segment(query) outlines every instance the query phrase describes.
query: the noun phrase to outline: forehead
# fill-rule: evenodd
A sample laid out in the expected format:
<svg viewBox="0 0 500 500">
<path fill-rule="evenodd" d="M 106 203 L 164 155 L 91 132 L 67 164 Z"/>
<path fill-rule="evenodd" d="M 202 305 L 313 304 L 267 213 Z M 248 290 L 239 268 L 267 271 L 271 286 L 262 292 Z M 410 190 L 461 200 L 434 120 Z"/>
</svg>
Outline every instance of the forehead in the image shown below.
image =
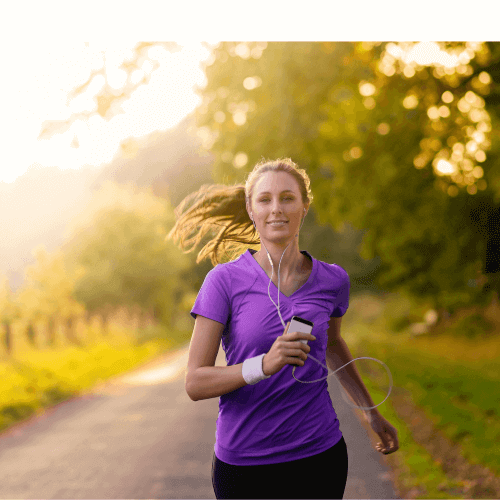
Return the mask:
<svg viewBox="0 0 500 500">
<path fill-rule="evenodd" d="M 266 172 L 257 182 L 255 191 L 256 195 L 266 192 L 275 193 L 280 193 L 287 190 L 296 193 L 299 191 L 298 183 L 293 176 L 285 172 Z"/>
</svg>

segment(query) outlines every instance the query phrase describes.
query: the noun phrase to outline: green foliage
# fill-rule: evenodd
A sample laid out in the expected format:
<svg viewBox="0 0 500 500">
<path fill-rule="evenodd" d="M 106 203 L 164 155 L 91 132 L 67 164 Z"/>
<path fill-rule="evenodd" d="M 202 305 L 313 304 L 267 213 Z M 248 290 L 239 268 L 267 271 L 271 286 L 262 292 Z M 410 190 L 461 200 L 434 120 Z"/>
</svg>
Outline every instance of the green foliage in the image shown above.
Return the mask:
<svg viewBox="0 0 500 500">
<path fill-rule="evenodd" d="M 14 295 L 10 289 L 8 277 L 4 274 L 0 272 L 0 317 L 3 322 L 11 322 L 17 319 L 21 316 L 21 309 L 18 303 L 14 299 Z"/>
<path fill-rule="evenodd" d="M 498 474 L 497 444 L 500 433 L 500 423 L 496 393 L 500 377 L 498 358 L 500 352 L 498 340 L 494 337 L 481 336 L 474 340 L 461 336 L 455 337 L 450 333 L 436 337 L 424 336 L 413 338 L 409 335 L 397 334 L 387 326 L 399 317 L 414 317 L 415 311 L 425 311 L 426 304 L 415 304 L 407 297 L 395 293 L 383 298 L 371 294 L 355 297 L 345 317 L 344 336 L 354 357 L 369 356 L 383 361 L 391 371 L 394 386 L 387 400 L 378 407 L 383 416 L 397 428 L 400 445 L 398 452 L 386 458 L 393 473 L 393 478 L 402 498 L 496 498 L 495 491 L 486 492 L 487 486 L 479 485 L 482 496 L 470 490 L 470 473 L 477 471 L 462 466 L 464 458 L 470 464 L 478 464 Z M 387 372 L 379 363 L 368 360 L 358 360 L 356 365 L 375 405 L 384 400 L 389 388 Z M 447 438 L 451 445 L 436 448 L 437 433 Z M 378 308 L 379 314 L 375 322 L 370 318 Z M 459 451 L 452 447 L 455 443 Z"/>
<path fill-rule="evenodd" d="M 167 203 L 150 193 L 133 192 L 129 189 L 107 184 L 95 198 L 94 205 L 74 223 L 71 235 L 65 249 L 65 256 L 69 266 L 78 266 L 86 271 L 75 285 L 75 296 L 90 312 L 103 311 L 110 308 L 123 306 L 144 311 L 154 311 L 157 320 L 164 325 L 172 326 L 172 318 L 183 295 L 190 288 L 181 278 L 182 274 L 192 267 L 192 260 L 164 238 L 173 224 L 173 210 Z"/>
<path fill-rule="evenodd" d="M 384 417 L 397 428 L 400 448 L 396 453 L 386 458 L 394 475 L 394 484 L 402 498 L 423 498 L 436 499 L 463 498 L 461 494 L 460 482 L 455 478 L 448 477 L 434 457 L 430 454 L 422 444 L 415 442 L 410 424 L 400 417 L 393 406 L 390 398 L 378 408 Z M 379 384 L 367 376 L 363 376 L 367 389 L 377 403 L 383 400 L 388 393 L 378 390 Z M 407 496 L 409 492 L 418 493 L 418 496 Z"/>
<path fill-rule="evenodd" d="M 485 300 L 480 285 L 469 286 L 484 273 L 487 242 L 495 230 L 473 215 L 494 207 L 500 197 L 500 178 L 494 167 L 499 152 L 498 113 L 500 43 L 466 43 L 440 44 L 441 49 L 461 55 L 461 67 L 447 72 L 439 64 L 407 65 L 391 54 L 410 48 L 411 44 L 294 42 L 246 43 L 222 42 L 213 51 L 212 63 L 205 68 L 208 84 L 199 92 L 204 101 L 197 111 L 198 126 L 206 128 L 213 135 L 207 146 L 215 156 L 214 174 L 218 182 L 244 182 L 244 174 L 260 159 L 289 156 L 308 171 L 315 200 L 312 206 L 319 224 L 342 230 L 346 221 L 357 229 L 368 228 L 359 249 L 362 259 L 380 258 L 380 265 L 374 276 L 376 285 L 386 290 L 399 290 L 430 301 L 438 308 L 455 308 Z M 455 163 L 460 175 L 445 175 L 436 168 L 439 159 Z M 478 152 L 484 150 L 486 161 Z"/>
<path fill-rule="evenodd" d="M 489 335 L 496 333 L 494 326 L 479 313 L 475 313 L 458 320 L 455 324 L 450 327 L 449 332 L 451 334 L 460 337 L 465 337 L 471 339 L 476 339 L 483 338 Z"/>
<path fill-rule="evenodd" d="M 179 331 L 172 339 L 164 331 L 162 335 L 152 335 L 144 342 L 137 343 L 135 339 L 121 332 L 81 349 L 66 346 L 61 348 L 44 350 L 32 349 L 18 354 L 14 357 L 0 364 L 0 431 L 59 402 L 79 395 L 90 390 L 98 384 L 155 358 L 160 354 L 171 350 L 182 344 Z"/>
<path fill-rule="evenodd" d="M 63 252 L 59 249 L 50 255 L 43 245 L 35 248 L 33 253 L 37 261 L 25 270 L 26 280 L 24 287 L 18 293 L 17 298 L 23 310 L 24 319 L 37 319 L 60 315 L 65 318 L 74 315 L 81 315 L 84 311 L 84 306 L 75 299 L 73 291 L 75 283 L 85 272 L 81 267 L 75 266 L 69 268 L 66 264 Z"/>
<path fill-rule="evenodd" d="M 141 346 L 149 342 L 156 341 L 168 341 L 172 348 L 176 348 L 189 343 L 191 337 L 192 331 L 178 328 L 167 329 L 161 325 L 152 325 L 141 329 L 135 334 L 135 346 Z M 189 310 L 192 306 L 192 302 L 189 307 Z"/>
<path fill-rule="evenodd" d="M 497 476 L 499 471 L 496 449 L 500 433 L 500 420 L 497 409 L 499 399 L 495 397 L 500 377 L 498 366 L 498 342 L 493 339 L 479 338 L 472 344 L 463 337 L 449 337 L 447 342 L 438 343 L 424 337 L 410 340 L 379 329 L 377 337 L 373 339 L 372 328 L 360 328 L 356 331 L 360 336 L 352 357 L 367 356 L 382 360 L 392 372 L 395 389 L 407 391 L 407 399 L 416 407 L 423 410 L 435 429 L 447 438 L 452 445 L 459 445 L 460 455 L 471 464 L 478 464 L 489 469 Z M 382 414 L 397 427 L 402 445 L 397 463 L 398 483 L 406 487 L 421 486 L 425 491 L 418 498 L 453 498 L 455 494 L 464 494 L 465 481 L 470 479 L 454 464 L 448 462 L 445 475 L 442 466 L 444 457 L 449 457 L 452 450 L 435 450 L 436 456 L 431 456 L 425 449 L 426 442 L 415 443 L 411 428 L 420 426 L 406 412 L 404 417 L 394 409 L 391 396 L 379 408 Z M 362 362 L 359 370 L 376 403 L 381 402 L 387 393 L 387 376 L 382 368 L 379 375 L 366 374 Z M 432 469 L 440 480 L 436 481 L 427 475 Z M 415 454 L 423 461 L 420 465 L 411 461 Z M 427 439 L 434 440 L 432 432 Z"/>
</svg>

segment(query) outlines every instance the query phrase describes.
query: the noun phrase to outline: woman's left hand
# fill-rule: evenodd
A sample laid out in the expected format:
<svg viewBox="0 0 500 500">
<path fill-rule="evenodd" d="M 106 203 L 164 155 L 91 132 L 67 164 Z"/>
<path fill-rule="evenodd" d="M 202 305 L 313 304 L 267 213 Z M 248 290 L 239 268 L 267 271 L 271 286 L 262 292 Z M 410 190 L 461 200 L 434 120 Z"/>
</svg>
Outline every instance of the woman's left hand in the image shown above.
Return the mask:
<svg viewBox="0 0 500 500">
<path fill-rule="evenodd" d="M 376 450 L 384 454 L 389 454 L 399 450 L 399 445 L 396 428 L 389 423 L 381 414 L 376 412 L 374 413 L 366 413 L 365 418 L 369 423 L 374 432 L 378 434 L 382 442 L 380 442 L 375 446 Z"/>
</svg>

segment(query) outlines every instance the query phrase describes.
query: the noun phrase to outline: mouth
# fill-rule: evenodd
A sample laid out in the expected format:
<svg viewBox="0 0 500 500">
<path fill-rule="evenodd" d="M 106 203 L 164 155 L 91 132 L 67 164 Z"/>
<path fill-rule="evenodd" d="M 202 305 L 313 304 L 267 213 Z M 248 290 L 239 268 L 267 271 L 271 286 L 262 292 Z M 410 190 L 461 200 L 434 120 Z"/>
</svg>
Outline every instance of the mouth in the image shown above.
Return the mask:
<svg viewBox="0 0 500 500">
<path fill-rule="evenodd" d="M 282 222 L 268 222 L 267 224 L 273 227 L 284 227 L 288 222 L 289 221 L 284 221 Z"/>
</svg>

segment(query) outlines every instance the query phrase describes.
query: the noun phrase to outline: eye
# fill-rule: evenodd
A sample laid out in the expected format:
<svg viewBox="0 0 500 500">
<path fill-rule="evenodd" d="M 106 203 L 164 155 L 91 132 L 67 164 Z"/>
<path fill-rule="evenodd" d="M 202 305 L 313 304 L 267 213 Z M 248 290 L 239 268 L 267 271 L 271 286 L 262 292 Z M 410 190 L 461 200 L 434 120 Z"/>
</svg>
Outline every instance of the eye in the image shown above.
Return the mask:
<svg viewBox="0 0 500 500">
<path fill-rule="evenodd" d="M 264 198 L 266 199 L 262 199 L 260 200 L 261 202 L 268 201 L 268 198 Z M 284 199 L 293 200 L 293 197 L 287 197 Z"/>
</svg>

